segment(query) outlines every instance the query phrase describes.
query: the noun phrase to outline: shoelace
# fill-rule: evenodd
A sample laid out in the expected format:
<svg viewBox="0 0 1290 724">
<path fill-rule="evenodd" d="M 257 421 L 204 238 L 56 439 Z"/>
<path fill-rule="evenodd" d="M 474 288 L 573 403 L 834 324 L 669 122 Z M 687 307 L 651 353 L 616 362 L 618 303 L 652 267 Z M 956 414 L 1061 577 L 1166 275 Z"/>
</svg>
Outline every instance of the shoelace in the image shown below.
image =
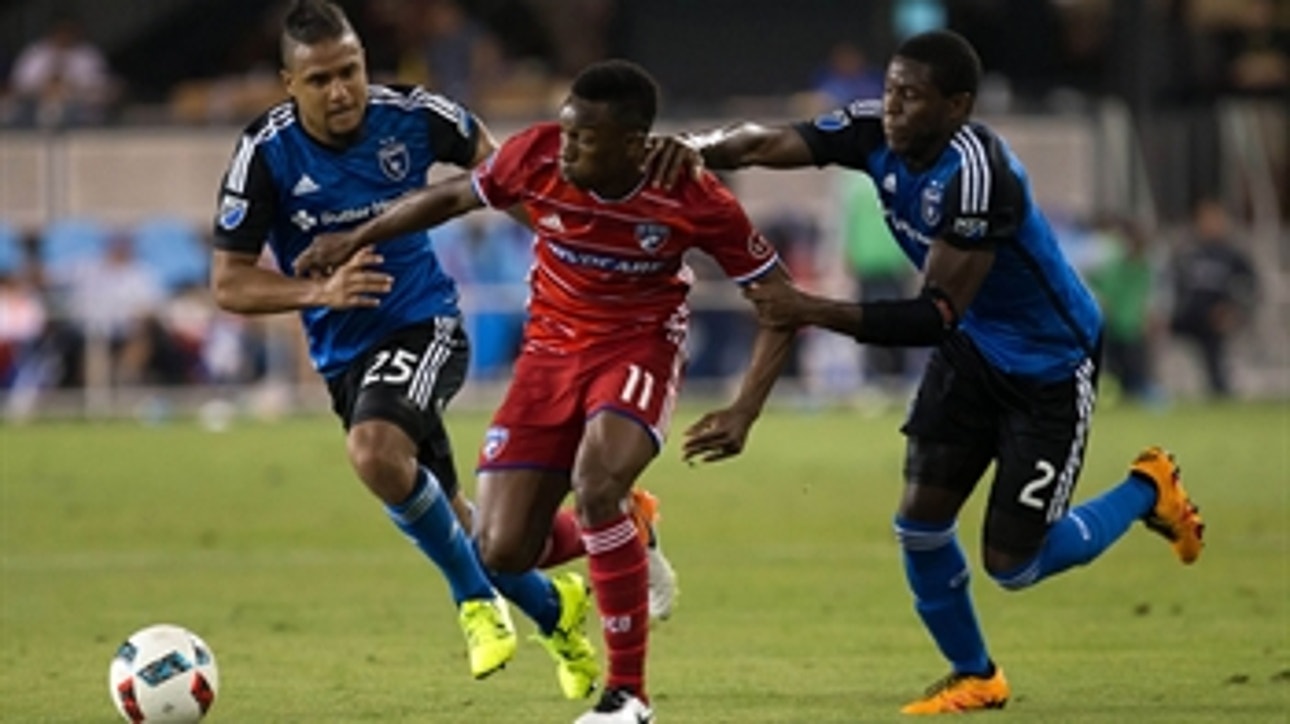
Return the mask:
<svg viewBox="0 0 1290 724">
<path fill-rule="evenodd" d="M 630 691 L 624 688 L 618 687 L 608 689 L 603 692 L 600 700 L 595 707 L 595 711 L 603 713 L 608 713 L 617 711 L 623 707 L 632 695 Z"/>
</svg>

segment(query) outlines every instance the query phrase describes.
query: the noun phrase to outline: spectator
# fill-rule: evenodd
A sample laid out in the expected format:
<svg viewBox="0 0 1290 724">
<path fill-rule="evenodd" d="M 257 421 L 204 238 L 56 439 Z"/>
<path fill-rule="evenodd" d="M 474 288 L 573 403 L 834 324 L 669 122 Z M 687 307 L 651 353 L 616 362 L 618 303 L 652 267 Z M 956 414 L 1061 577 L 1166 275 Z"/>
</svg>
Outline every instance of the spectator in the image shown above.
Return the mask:
<svg viewBox="0 0 1290 724">
<path fill-rule="evenodd" d="M 823 107 L 834 108 L 856 100 L 873 99 L 882 97 L 883 79 L 881 70 L 869 65 L 863 50 L 851 42 L 840 42 L 832 47 L 826 64 L 814 73 L 811 84 L 813 92 L 819 96 L 819 101 Z"/>
<path fill-rule="evenodd" d="M 875 188 L 867 176 L 855 174 L 839 178 L 842 195 L 840 207 L 843 216 L 840 228 L 845 254 L 858 288 L 857 301 L 898 300 L 907 297 L 914 281 L 914 274 L 900 247 L 892 241 Z M 921 351 L 902 347 L 867 346 L 861 350 L 863 382 L 883 393 L 895 396 L 906 384 L 913 355 L 923 356 Z"/>
<path fill-rule="evenodd" d="M 1103 224 L 1103 239 L 1112 245 L 1104 259 L 1087 273 L 1088 280 L 1101 305 L 1105 319 L 1103 350 L 1106 368 L 1119 384 L 1122 392 L 1128 399 L 1140 402 L 1155 400 L 1158 392 L 1153 381 L 1151 353 L 1151 339 L 1154 326 L 1152 305 L 1156 294 L 1153 266 L 1148 251 L 1146 236 L 1134 222 L 1126 219 Z"/>
<path fill-rule="evenodd" d="M 1257 294 L 1257 280 L 1250 258 L 1235 243 L 1228 214 L 1221 204 L 1212 199 L 1203 199 L 1197 205 L 1194 218 L 1194 244 L 1177 258 L 1174 265 L 1175 305 L 1171 326 L 1173 332 L 1192 343 L 1199 352 L 1204 369 L 1209 394 L 1215 398 L 1226 398 L 1232 393 L 1227 361 L 1228 340 L 1250 316 Z"/>
<path fill-rule="evenodd" d="M 100 49 L 84 38 L 81 23 L 73 17 L 65 16 L 56 20 L 45 35 L 37 39 L 20 52 L 14 63 L 11 80 L 16 109 L 16 121 L 24 125 L 33 124 L 46 127 L 100 123 L 104 120 L 116 93 L 106 59 Z"/>
<path fill-rule="evenodd" d="M 117 236 L 110 241 L 105 257 L 100 263 L 85 264 L 72 275 L 70 291 L 71 312 L 84 342 L 106 341 L 110 352 L 109 382 L 128 384 L 178 384 L 187 380 L 187 370 L 182 355 L 160 317 L 167 299 L 166 290 L 155 273 L 136 258 L 130 237 Z"/>
<path fill-rule="evenodd" d="M 1239 26 L 1218 35 L 1224 64 L 1222 81 L 1227 89 L 1241 94 L 1276 96 L 1290 90 L 1290 31 L 1278 26 L 1277 3 L 1272 0 L 1248 0 Z"/>
<path fill-rule="evenodd" d="M 469 105 L 477 104 L 501 78 L 503 62 L 500 46 L 491 33 L 470 18 L 457 0 L 432 0 L 425 8 L 423 20 L 424 36 L 423 47 L 424 59 L 429 75 L 426 83 L 440 93 Z"/>
</svg>

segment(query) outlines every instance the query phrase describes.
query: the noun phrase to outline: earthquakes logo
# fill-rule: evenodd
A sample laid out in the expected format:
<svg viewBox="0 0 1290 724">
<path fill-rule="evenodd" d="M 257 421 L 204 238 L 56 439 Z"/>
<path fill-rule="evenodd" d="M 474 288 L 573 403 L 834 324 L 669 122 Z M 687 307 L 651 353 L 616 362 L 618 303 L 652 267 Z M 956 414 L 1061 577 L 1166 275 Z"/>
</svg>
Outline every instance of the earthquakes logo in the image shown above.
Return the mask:
<svg viewBox="0 0 1290 724">
<path fill-rule="evenodd" d="M 384 142 L 377 155 L 381 170 L 389 178 L 394 181 L 402 181 L 409 172 L 411 164 L 408 149 L 404 143 L 390 139 Z"/>
</svg>

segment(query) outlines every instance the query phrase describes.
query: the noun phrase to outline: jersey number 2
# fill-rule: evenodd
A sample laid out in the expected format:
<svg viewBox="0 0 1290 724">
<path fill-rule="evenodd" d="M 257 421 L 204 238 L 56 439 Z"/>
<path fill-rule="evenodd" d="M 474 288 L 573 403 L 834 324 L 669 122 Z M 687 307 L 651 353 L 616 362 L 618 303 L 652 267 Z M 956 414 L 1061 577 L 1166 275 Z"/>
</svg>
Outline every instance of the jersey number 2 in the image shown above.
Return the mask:
<svg viewBox="0 0 1290 724">
<path fill-rule="evenodd" d="M 1043 510 L 1046 506 L 1045 502 L 1039 497 L 1039 493 L 1045 488 L 1051 484 L 1055 476 L 1056 471 L 1054 466 L 1046 460 L 1038 460 L 1035 465 L 1038 476 L 1023 486 L 1018 498 L 1020 503 L 1038 510 Z"/>
</svg>

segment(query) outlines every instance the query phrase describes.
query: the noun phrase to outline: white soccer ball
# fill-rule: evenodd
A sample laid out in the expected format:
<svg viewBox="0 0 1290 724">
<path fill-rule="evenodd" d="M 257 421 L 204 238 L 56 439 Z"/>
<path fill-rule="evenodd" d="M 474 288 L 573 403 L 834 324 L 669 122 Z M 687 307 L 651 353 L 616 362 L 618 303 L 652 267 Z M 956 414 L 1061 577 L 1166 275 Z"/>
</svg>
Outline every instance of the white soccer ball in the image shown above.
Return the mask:
<svg viewBox="0 0 1290 724">
<path fill-rule="evenodd" d="M 194 724 L 202 719 L 213 705 L 218 689 L 218 669 L 213 651 L 200 637 L 183 627 L 159 623 L 137 631 L 122 643 L 111 662 L 109 673 L 109 689 L 112 700 L 120 714 L 132 724 L 151 723 Z"/>
</svg>

